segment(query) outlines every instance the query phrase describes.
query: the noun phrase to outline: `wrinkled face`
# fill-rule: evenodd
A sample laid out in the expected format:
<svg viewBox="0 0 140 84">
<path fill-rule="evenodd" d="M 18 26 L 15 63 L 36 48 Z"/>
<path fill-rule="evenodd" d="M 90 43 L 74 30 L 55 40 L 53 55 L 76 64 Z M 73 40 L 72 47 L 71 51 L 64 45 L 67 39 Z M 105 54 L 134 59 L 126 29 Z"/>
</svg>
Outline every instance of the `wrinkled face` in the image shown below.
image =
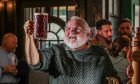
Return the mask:
<svg viewBox="0 0 140 84">
<path fill-rule="evenodd" d="M 131 25 L 127 22 L 123 23 L 121 23 L 119 29 L 119 34 L 121 35 L 125 35 L 129 36 L 131 33 Z"/>
<path fill-rule="evenodd" d="M 15 52 L 17 45 L 17 38 L 13 37 L 9 37 L 7 38 L 6 39 L 4 45 L 5 49 L 9 52 Z"/>
<path fill-rule="evenodd" d="M 112 25 L 103 25 L 101 30 L 98 30 L 98 34 L 102 36 L 108 40 L 109 41 L 113 40 L 112 39 Z"/>
<path fill-rule="evenodd" d="M 86 31 L 82 25 L 83 24 L 78 23 L 78 21 L 74 20 L 72 20 L 68 22 L 65 29 L 65 36 L 64 41 L 68 47 L 69 46 L 71 49 L 75 49 L 80 47 L 86 43 L 89 37 L 89 32 Z"/>
</svg>

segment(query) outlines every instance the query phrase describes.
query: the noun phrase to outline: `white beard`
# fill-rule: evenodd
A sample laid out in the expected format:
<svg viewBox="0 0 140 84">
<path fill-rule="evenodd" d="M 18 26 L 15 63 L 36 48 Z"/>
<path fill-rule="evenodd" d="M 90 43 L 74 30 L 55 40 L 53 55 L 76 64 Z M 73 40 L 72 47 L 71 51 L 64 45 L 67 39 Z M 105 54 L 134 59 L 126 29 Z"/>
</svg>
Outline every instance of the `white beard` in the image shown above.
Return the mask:
<svg viewBox="0 0 140 84">
<path fill-rule="evenodd" d="M 87 42 L 88 38 L 89 37 L 85 36 L 82 38 L 78 37 L 74 39 L 76 40 L 73 42 L 68 41 L 71 39 L 67 39 L 69 38 L 65 36 L 64 41 L 65 43 L 69 48 L 74 49 L 78 48 L 82 46 Z"/>
</svg>

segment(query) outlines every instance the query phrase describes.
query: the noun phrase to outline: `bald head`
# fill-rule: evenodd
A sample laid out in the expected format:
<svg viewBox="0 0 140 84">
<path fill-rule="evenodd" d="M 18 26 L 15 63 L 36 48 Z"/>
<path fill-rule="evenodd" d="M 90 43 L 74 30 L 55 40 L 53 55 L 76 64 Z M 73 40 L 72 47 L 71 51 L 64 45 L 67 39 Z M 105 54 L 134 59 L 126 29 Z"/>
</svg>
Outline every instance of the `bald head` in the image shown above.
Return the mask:
<svg viewBox="0 0 140 84">
<path fill-rule="evenodd" d="M 7 33 L 3 36 L 2 41 L 2 47 L 8 52 L 15 52 L 17 45 L 17 39 L 16 35 L 15 35 L 11 33 Z"/>
</svg>

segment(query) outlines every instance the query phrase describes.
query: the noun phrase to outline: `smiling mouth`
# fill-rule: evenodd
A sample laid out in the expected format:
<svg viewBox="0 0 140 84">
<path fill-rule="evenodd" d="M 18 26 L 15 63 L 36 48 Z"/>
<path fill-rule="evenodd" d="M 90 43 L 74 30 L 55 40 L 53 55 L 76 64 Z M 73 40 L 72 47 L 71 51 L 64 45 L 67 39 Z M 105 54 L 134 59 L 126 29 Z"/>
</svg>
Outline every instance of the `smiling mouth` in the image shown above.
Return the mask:
<svg viewBox="0 0 140 84">
<path fill-rule="evenodd" d="M 76 37 L 74 36 L 70 36 L 69 39 L 76 39 Z"/>
<path fill-rule="evenodd" d="M 69 37 L 69 39 L 73 41 L 77 39 L 76 37 Z"/>
<path fill-rule="evenodd" d="M 71 38 L 77 38 L 75 37 L 68 37 Z"/>
</svg>

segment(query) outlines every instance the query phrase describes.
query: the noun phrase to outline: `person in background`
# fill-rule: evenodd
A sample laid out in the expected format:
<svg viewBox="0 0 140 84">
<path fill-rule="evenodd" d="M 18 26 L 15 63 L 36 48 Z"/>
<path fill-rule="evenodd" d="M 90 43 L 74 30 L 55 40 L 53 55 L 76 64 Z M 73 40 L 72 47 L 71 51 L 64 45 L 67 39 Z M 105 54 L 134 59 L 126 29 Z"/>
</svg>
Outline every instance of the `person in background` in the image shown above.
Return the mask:
<svg viewBox="0 0 140 84">
<path fill-rule="evenodd" d="M 33 69 L 42 71 L 47 72 L 52 76 L 52 81 L 55 80 L 57 81 L 57 84 L 108 84 L 106 77 L 115 77 L 117 74 L 109 58 L 108 54 L 104 49 L 99 46 L 94 46 L 89 43 L 88 40 L 90 36 L 90 29 L 86 21 L 83 19 L 77 16 L 73 16 L 67 23 L 65 28 L 65 32 L 64 43 L 58 44 L 53 44 L 50 48 L 38 50 L 37 49 L 34 42 L 34 38 L 32 32 L 29 27 L 28 24 L 30 23 L 25 23 L 24 26 L 25 33 L 26 37 L 25 42 L 25 50 L 27 62 L 30 66 Z"/>
<path fill-rule="evenodd" d="M 127 53 L 130 49 L 130 43 L 131 43 L 130 39 L 126 36 L 121 36 L 119 37 L 118 37 L 113 41 L 110 50 L 109 48 L 110 58 L 111 60 L 114 66 L 114 67 L 118 73 L 118 75 L 121 79 L 123 83 L 124 84 L 126 84 L 128 80 L 127 74 L 126 71 L 127 73 L 127 68 L 129 64 L 129 63 L 127 59 Z"/>
<path fill-rule="evenodd" d="M 101 19 L 103 20 L 99 20 L 96 24 L 97 34 L 91 41 L 90 39 L 90 43 L 93 45 L 97 45 L 100 46 L 104 48 L 108 48 L 110 45 L 112 41 L 112 24 L 109 20 L 105 19 Z"/>
<path fill-rule="evenodd" d="M 15 54 L 15 53 L 17 46 L 17 39 L 16 35 L 15 35 L 12 33 L 7 33 L 3 36 L 2 40 L 2 44 L 0 48 L 0 84 L 24 84 L 23 80 L 21 83 L 21 79 L 22 81 L 24 74 L 25 76 L 25 73 L 21 73 L 25 71 L 26 67 L 23 68 L 19 67 L 18 66 L 19 61 L 18 60 Z M 23 70 L 22 71 L 20 70 L 19 69 L 19 68 Z M 21 76 L 22 78 L 22 79 L 20 78 Z"/>
<path fill-rule="evenodd" d="M 118 31 L 117 33 L 118 37 L 124 35 L 128 36 L 131 40 L 132 34 L 132 30 L 131 21 L 127 18 L 125 18 L 123 19 L 119 22 L 119 26 Z"/>
<path fill-rule="evenodd" d="M 91 39 L 95 38 L 96 34 L 97 36 L 97 31 L 96 27 L 90 27 L 90 36 L 89 40 L 93 40 Z"/>
</svg>

